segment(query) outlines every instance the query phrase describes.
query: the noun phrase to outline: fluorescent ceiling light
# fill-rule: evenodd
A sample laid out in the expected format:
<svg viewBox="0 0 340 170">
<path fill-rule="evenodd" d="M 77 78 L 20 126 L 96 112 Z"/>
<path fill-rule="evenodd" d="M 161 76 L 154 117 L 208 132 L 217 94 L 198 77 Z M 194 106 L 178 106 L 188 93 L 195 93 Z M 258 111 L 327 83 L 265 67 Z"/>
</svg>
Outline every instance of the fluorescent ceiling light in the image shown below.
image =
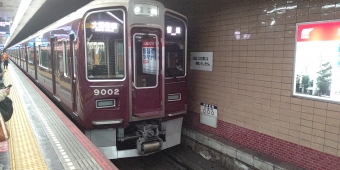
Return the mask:
<svg viewBox="0 0 340 170">
<path fill-rule="evenodd" d="M 19 23 L 26 11 L 30 5 L 32 1 L 33 0 L 21 0 L 20 4 L 18 9 L 14 20 L 11 27 L 10 31 L 10 35 L 7 39 L 5 45 L 6 47 L 10 38 L 14 32 Z"/>
</svg>

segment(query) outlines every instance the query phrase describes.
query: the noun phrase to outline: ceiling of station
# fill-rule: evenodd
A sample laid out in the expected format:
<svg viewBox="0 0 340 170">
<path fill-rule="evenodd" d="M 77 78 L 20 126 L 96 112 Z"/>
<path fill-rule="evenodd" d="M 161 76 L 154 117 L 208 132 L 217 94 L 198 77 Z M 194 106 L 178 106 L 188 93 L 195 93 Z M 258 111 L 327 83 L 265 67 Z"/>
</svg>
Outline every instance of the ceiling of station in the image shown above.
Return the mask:
<svg viewBox="0 0 340 170">
<path fill-rule="evenodd" d="M 0 21 L 7 21 L 11 23 L 13 22 L 15 16 L 21 0 L 0 0 Z M 6 41 L 7 37 L 4 36 L 0 36 L 0 44 L 4 44 Z"/>
<path fill-rule="evenodd" d="M 0 44 L 5 44 L 7 40 L 6 48 L 14 45 L 27 37 L 27 36 L 32 34 L 47 26 L 61 18 L 69 14 L 92 1 L 93 0 L 32 0 L 27 10 L 24 14 L 18 25 L 10 37 L 6 37 L 0 36 Z M 27 0 L 0 0 L 0 22 L 5 21 L 13 23 L 19 7 L 21 1 L 29 1 Z"/>
</svg>

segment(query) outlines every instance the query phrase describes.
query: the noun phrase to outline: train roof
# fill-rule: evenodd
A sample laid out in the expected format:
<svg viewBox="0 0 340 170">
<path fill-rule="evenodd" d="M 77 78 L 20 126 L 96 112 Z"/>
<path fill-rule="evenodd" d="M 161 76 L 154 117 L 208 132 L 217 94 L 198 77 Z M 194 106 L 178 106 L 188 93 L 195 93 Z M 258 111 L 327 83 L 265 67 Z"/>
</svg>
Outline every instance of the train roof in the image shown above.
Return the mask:
<svg viewBox="0 0 340 170">
<path fill-rule="evenodd" d="M 132 2 L 140 3 L 144 3 L 151 2 L 155 4 L 158 4 L 159 6 L 164 8 L 163 4 L 160 2 L 153 0 L 93 0 L 93 1 L 84 6 L 76 11 L 68 15 L 44 28 L 13 46 L 17 46 L 21 44 L 34 38 L 44 34 L 49 31 L 57 28 L 73 21 L 83 18 L 86 13 L 87 12 L 92 9 L 103 8 L 113 6 L 123 6 L 127 8 L 128 10 L 129 3 L 134 3 Z"/>
</svg>

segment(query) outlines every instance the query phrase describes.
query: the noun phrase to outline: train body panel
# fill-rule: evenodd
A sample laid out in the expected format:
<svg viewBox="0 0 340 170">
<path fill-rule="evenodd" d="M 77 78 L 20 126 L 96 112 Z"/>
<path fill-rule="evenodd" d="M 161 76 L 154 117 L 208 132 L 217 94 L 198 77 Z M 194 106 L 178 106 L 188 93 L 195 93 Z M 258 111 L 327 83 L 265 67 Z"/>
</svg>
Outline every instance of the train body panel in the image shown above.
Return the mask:
<svg viewBox="0 0 340 170">
<path fill-rule="evenodd" d="M 112 159 L 150 154 L 179 144 L 180 140 L 183 117 L 187 108 L 187 79 L 186 75 L 187 65 L 187 19 L 182 15 L 167 9 L 159 2 L 151 0 L 133 0 L 113 1 L 94 1 L 59 21 L 36 33 L 9 50 L 12 60 L 45 92 L 74 119 L 87 136 L 108 158 Z"/>
</svg>

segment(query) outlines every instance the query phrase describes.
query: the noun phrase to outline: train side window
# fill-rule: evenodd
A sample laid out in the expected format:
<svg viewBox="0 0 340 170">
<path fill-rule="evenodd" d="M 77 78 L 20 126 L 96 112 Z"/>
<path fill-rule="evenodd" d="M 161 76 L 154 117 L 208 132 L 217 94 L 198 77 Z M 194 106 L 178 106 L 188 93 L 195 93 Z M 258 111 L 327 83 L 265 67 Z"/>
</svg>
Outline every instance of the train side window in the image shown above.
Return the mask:
<svg viewBox="0 0 340 170">
<path fill-rule="evenodd" d="M 123 79 L 125 76 L 125 62 L 124 37 L 125 33 L 124 26 L 124 11 L 119 9 L 102 11 L 104 10 L 93 12 L 87 15 L 85 19 L 86 35 L 86 59 L 87 77 L 89 80 L 112 79 Z"/>
<path fill-rule="evenodd" d="M 186 45 L 185 47 L 186 39 L 186 25 L 184 21 L 174 16 L 170 15 L 166 15 L 165 18 L 165 26 L 166 30 L 165 39 L 165 76 L 169 78 L 172 77 L 178 77 L 185 76 L 186 72 Z"/>
</svg>

